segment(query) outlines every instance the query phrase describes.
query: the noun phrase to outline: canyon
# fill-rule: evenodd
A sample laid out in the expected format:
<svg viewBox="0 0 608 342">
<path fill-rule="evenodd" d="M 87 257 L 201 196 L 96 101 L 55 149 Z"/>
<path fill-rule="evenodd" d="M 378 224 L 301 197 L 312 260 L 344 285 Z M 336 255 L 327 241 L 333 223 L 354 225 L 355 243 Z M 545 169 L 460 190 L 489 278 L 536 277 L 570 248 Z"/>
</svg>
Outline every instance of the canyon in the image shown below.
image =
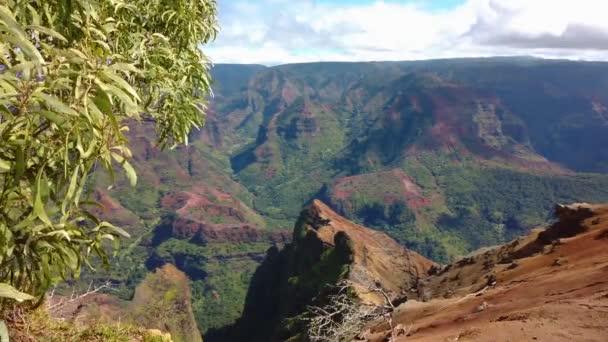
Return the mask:
<svg viewBox="0 0 608 342">
<path fill-rule="evenodd" d="M 138 186 L 130 187 L 126 178 L 117 172 L 113 186 L 108 175 L 97 171 L 89 195 L 101 204 L 94 212 L 126 229 L 133 237 L 124 240 L 109 272 L 84 272 L 76 287 L 112 280 L 119 300 L 132 300 L 138 284 L 158 268 L 171 263 L 188 277 L 192 295 L 192 313 L 208 342 L 221 335 L 247 312 L 247 294 L 271 250 L 274 256 L 297 241 L 292 230 L 303 209 L 319 201 L 336 215 L 358 226 L 367 226 L 432 264 L 449 264 L 480 248 L 503 244 L 550 224 L 555 203 L 608 203 L 608 120 L 608 63 L 518 58 L 461 59 L 411 62 L 323 63 L 283 65 L 272 67 L 253 65 L 217 65 L 212 68 L 214 97 L 209 99 L 205 126 L 191 134 L 189 145 L 163 150 L 156 145 L 154 128 L 135 124 L 128 133 L 133 152 L 133 164 L 138 173 Z M 319 238 L 330 245 L 335 233 Z"/>
</svg>

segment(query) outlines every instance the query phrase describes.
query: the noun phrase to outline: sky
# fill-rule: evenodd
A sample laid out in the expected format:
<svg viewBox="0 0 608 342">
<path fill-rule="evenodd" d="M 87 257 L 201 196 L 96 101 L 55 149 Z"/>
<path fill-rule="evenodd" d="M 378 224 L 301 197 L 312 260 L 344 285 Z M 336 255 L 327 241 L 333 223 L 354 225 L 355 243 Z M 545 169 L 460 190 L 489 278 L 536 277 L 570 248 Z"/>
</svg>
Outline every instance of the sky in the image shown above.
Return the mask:
<svg viewBox="0 0 608 342">
<path fill-rule="evenodd" d="M 291 63 L 327 61 L 362 61 L 413 60 L 460 57 L 480 57 L 517 55 L 584 60 L 608 60 L 608 0 L 345 0 L 218 0 L 220 32 L 216 41 L 201 48 L 213 63 L 241 63 L 273 65 Z"/>
</svg>

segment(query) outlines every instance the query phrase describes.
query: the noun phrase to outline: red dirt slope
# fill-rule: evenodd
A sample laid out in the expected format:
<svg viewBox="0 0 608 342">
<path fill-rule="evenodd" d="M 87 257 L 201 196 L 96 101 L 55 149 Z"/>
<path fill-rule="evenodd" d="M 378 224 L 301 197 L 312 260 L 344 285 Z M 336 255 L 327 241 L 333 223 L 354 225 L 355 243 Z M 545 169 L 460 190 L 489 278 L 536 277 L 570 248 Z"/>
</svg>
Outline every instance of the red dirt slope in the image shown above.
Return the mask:
<svg viewBox="0 0 608 342">
<path fill-rule="evenodd" d="M 558 206 L 557 211 L 558 222 L 545 230 L 538 230 L 527 236 L 505 245 L 486 250 L 452 264 L 425 280 L 425 290 L 432 299 L 427 302 L 409 301 L 398 308 L 393 315 L 395 321 L 405 327 L 405 332 L 395 341 L 608 341 L 608 206 L 594 206 L 586 204 L 577 204 L 570 206 Z M 366 333 L 367 341 L 387 341 L 389 333 L 386 323 L 378 323 Z"/>
<path fill-rule="evenodd" d="M 427 274 L 428 270 L 436 264 L 413 251 L 406 249 L 384 233 L 367 228 L 354 223 L 339 215 L 319 200 L 314 200 L 308 211 L 308 215 L 318 223 L 314 231 L 317 238 L 327 245 L 334 246 L 338 232 L 344 232 L 352 244 L 351 245 L 353 259 L 348 277 L 360 297 L 364 302 L 380 304 L 384 303 L 384 298 L 377 293 L 369 291 L 369 286 L 375 282 L 379 282 L 388 295 L 393 299 L 406 295 L 407 291 L 418 286 L 419 278 Z"/>
</svg>

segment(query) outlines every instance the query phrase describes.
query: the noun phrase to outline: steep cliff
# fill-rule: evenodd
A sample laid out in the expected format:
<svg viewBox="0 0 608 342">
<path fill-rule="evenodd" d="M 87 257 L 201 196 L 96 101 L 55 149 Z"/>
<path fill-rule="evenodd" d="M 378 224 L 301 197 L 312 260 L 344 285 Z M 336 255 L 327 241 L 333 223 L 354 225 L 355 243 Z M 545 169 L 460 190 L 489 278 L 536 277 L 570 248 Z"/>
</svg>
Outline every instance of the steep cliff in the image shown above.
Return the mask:
<svg viewBox="0 0 608 342">
<path fill-rule="evenodd" d="M 255 273 L 249 290 L 243 316 L 230 331 L 226 340 L 279 341 L 296 338 L 304 331 L 306 323 L 302 319 L 307 306 L 316 303 L 322 303 L 328 295 L 336 291 L 337 284 L 342 280 L 348 280 L 354 289 L 354 293 L 362 302 L 380 304 L 384 302 L 384 297 L 369 290 L 371 286 L 380 286 L 392 301 L 402 298 L 417 298 L 419 281 L 436 264 L 412 251 L 405 249 L 385 234 L 356 224 L 341 217 L 320 201 L 314 200 L 310 206 L 302 212 L 295 226 L 293 241 L 283 249 L 271 248 L 265 260 Z"/>
</svg>

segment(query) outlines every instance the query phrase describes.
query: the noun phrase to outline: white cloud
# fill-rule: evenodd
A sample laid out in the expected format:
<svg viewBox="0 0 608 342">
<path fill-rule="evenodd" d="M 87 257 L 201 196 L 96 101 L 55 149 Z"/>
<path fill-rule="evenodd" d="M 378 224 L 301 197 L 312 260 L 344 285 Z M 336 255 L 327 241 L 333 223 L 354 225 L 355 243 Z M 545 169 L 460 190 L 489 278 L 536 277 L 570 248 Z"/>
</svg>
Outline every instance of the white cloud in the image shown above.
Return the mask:
<svg viewBox="0 0 608 342">
<path fill-rule="evenodd" d="M 608 10 L 608 0 L 468 0 L 461 5 L 447 10 L 430 10 L 423 1 L 404 4 L 379 1 L 366 5 L 318 4 L 311 0 L 287 0 L 235 1 L 220 2 L 220 22 L 222 29 L 217 41 L 203 49 L 215 63 L 254 63 L 271 64 L 339 60 L 346 61 L 397 60 L 500 55 L 531 55 L 553 58 L 608 60 L 608 21 L 604 18 Z"/>
</svg>

